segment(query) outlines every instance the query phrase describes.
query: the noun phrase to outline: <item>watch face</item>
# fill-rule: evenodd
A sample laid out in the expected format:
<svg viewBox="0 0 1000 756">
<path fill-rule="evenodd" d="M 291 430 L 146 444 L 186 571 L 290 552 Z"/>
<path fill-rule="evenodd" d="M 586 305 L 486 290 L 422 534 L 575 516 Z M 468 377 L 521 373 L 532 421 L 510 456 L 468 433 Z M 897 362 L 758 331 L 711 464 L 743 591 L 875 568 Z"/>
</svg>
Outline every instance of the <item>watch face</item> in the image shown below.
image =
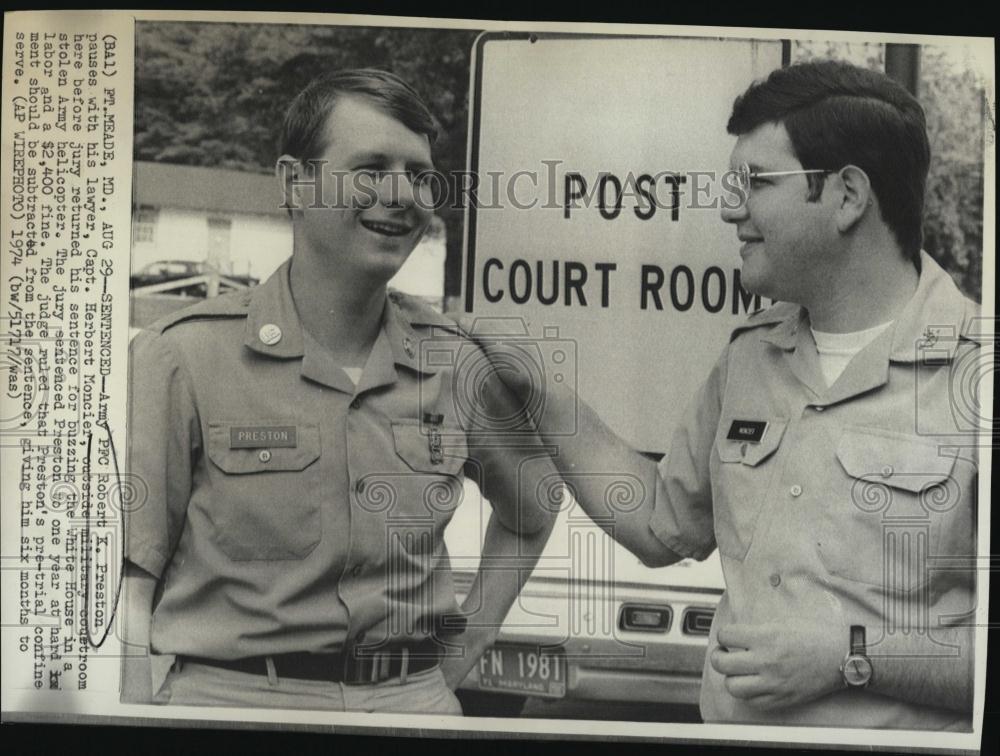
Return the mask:
<svg viewBox="0 0 1000 756">
<path fill-rule="evenodd" d="M 859 655 L 853 655 L 848 657 L 845 662 L 843 672 L 845 680 L 849 686 L 862 686 L 867 684 L 871 680 L 872 674 L 872 666 L 870 661 L 867 657 Z"/>
</svg>

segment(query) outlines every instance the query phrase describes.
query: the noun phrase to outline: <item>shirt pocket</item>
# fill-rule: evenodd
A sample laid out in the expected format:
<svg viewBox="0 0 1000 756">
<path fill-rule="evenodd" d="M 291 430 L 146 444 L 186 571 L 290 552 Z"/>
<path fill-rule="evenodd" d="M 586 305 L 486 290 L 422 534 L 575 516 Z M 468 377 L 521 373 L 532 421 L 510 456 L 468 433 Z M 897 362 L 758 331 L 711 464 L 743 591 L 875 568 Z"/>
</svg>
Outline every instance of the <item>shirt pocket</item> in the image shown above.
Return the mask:
<svg viewBox="0 0 1000 756">
<path fill-rule="evenodd" d="M 721 554 L 740 560 L 744 559 L 752 543 L 757 521 L 766 499 L 777 465 L 775 454 L 781 446 L 788 420 L 780 418 L 769 419 L 764 433 L 759 442 L 726 438 L 736 418 L 723 417 L 715 443 L 716 457 L 712 479 L 713 512 L 717 545 Z"/>
<path fill-rule="evenodd" d="M 396 535 L 396 539 L 409 553 L 427 553 L 435 550 L 443 541 L 443 531 L 463 497 L 462 469 L 468 458 L 468 448 L 464 433 L 459 427 L 445 425 L 431 426 L 416 419 L 392 420 L 392 433 L 395 452 L 406 467 L 401 474 L 393 475 L 391 482 L 396 503 L 387 514 L 387 523 Z"/>
<path fill-rule="evenodd" d="M 262 423 L 256 420 L 243 422 L 209 422 L 207 451 L 209 459 L 222 475 L 214 475 L 211 505 L 217 525 L 213 539 L 222 552 L 235 561 L 303 559 L 314 550 L 322 536 L 321 503 L 315 483 L 310 481 L 314 474 L 307 469 L 319 459 L 321 450 L 319 425 L 284 421 Z M 236 427 L 295 427 L 295 446 L 267 446 L 265 442 L 254 448 L 231 448 L 231 431 Z"/>
<path fill-rule="evenodd" d="M 874 428 L 854 427 L 843 430 L 836 448 L 836 457 L 847 477 L 825 506 L 817 539 L 817 552 L 829 574 L 851 581 L 879 587 L 890 593 L 908 593 L 922 588 L 928 583 L 930 559 L 937 552 L 942 530 L 955 516 L 962 493 L 952 474 L 955 457 L 940 454 L 937 442 L 910 434 Z"/>
</svg>

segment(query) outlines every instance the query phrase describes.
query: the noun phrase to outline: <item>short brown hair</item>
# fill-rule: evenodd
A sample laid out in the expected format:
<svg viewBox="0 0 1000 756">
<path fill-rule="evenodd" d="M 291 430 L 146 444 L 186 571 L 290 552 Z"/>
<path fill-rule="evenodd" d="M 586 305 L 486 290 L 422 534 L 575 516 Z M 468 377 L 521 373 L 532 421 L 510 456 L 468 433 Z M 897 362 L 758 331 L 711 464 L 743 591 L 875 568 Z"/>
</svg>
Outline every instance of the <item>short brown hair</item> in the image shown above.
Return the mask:
<svg viewBox="0 0 1000 756">
<path fill-rule="evenodd" d="M 754 84 L 736 99 L 727 129 L 733 136 L 748 133 L 764 123 L 781 123 L 786 129 L 803 168 L 836 170 L 851 163 L 866 171 L 879 204 L 880 215 L 894 234 L 905 255 L 919 266 L 925 186 L 931 156 L 924 113 L 918 101 L 901 85 L 881 73 L 838 61 L 817 61 L 775 70 L 766 80 Z M 822 176 L 810 176 L 810 188 L 816 184 L 815 198 L 822 190 Z"/>
</svg>

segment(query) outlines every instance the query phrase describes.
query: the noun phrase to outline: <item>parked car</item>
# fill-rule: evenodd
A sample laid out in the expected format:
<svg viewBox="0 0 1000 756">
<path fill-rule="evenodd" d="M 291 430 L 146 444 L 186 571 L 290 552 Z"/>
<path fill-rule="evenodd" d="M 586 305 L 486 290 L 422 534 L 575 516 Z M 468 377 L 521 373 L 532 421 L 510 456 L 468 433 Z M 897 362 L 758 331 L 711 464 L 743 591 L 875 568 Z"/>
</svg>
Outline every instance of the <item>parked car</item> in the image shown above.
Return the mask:
<svg viewBox="0 0 1000 756">
<path fill-rule="evenodd" d="M 148 264 L 130 276 L 130 286 L 133 290 L 154 285 L 167 283 L 217 273 L 222 277 L 224 285 L 233 286 L 225 282 L 233 282 L 241 286 L 248 287 L 256 285 L 260 280 L 253 277 L 219 273 L 211 264 L 201 261 L 173 260 L 163 260 Z M 207 284 L 203 281 L 169 290 L 160 293 L 203 298 L 207 296 Z"/>
<path fill-rule="evenodd" d="M 562 510 L 539 564 L 506 618 L 497 643 L 484 654 L 457 692 L 468 715 L 673 721 L 698 721 L 697 705 L 710 625 L 723 590 L 722 570 L 716 556 L 700 564 L 689 559 L 666 568 L 649 568 L 600 530 L 575 503 Z M 478 563 L 477 549 L 490 509 L 473 484 L 466 483 L 465 498 L 445 533 L 453 568 L 453 577 L 460 599 L 469 591 Z"/>
</svg>

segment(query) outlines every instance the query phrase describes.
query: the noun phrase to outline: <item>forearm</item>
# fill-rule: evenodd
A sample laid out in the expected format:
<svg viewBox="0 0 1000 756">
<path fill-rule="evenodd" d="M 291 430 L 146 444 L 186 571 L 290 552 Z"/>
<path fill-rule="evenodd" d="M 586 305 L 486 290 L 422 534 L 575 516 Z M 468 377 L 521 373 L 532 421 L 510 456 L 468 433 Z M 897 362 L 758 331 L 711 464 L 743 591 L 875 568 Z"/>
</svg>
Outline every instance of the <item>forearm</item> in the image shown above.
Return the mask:
<svg viewBox="0 0 1000 756">
<path fill-rule="evenodd" d="M 928 633 L 897 633 L 882 639 L 869 651 L 874 671 L 870 690 L 892 698 L 918 704 L 946 708 L 971 714 L 974 688 L 974 635 L 972 627 L 948 627 L 934 629 Z M 868 628 L 869 637 L 876 637 L 881 628 Z"/>
<path fill-rule="evenodd" d="M 122 625 L 123 647 L 122 682 L 122 701 L 129 703 L 148 703 L 152 701 L 152 676 L 150 658 L 150 627 L 153 598 L 157 581 L 156 577 L 126 561 L 125 584 L 125 612 Z"/>
<path fill-rule="evenodd" d="M 487 525 L 478 572 L 463 605 L 463 612 L 468 617 L 470 631 L 478 630 L 492 642 L 500 630 L 508 612 L 530 576 L 540 557 L 554 525 L 554 517 L 549 519 L 541 529 L 531 534 L 515 533 L 503 525 L 496 515 L 492 515 Z"/>
<path fill-rule="evenodd" d="M 683 558 L 669 550 L 650 530 L 649 523 L 656 499 L 667 496 L 654 461 L 636 451 L 607 426 L 594 410 L 570 390 L 558 388 L 547 392 L 543 411 L 536 412 L 533 419 L 544 442 L 554 450 L 553 462 L 579 505 L 595 523 L 649 565 L 666 565 Z"/>
<path fill-rule="evenodd" d="M 487 648 L 494 643 L 500 632 L 507 614 L 528 579 L 543 550 L 555 519 L 551 518 L 540 530 L 530 534 L 519 534 L 504 526 L 494 513 L 488 522 L 478 572 L 461 608 L 467 619 L 467 627 L 460 637 L 448 641 L 462 647 L 461 655 L 448 657 L 442 666 L 446 682 L 453 690 L 458 687 Z"/>
</svg>

